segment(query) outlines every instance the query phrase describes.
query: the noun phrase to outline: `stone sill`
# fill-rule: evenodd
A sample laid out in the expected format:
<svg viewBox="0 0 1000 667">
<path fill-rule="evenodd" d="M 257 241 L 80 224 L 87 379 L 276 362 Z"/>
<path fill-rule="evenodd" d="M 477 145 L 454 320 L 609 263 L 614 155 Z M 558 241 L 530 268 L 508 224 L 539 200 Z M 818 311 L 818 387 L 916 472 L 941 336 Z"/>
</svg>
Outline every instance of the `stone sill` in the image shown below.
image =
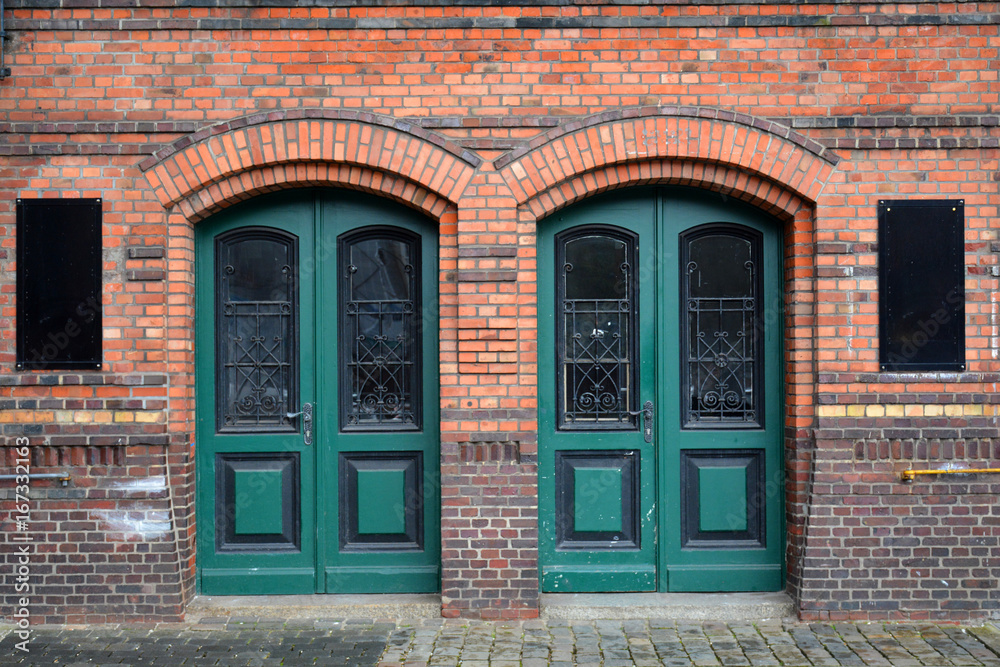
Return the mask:
<svg viewBox="0 0 1000 667">
<path fill-rule="evenodd" d="M 167 382 L 167 374 L 128 374 L 93 372 L 53 371 L 41 372 L 6 373 L 0 374 L 0 386 L 8 387 L 25 386 L 56 386 L 75 385 L 98 386 L 165 386 Z"/>
</svg>

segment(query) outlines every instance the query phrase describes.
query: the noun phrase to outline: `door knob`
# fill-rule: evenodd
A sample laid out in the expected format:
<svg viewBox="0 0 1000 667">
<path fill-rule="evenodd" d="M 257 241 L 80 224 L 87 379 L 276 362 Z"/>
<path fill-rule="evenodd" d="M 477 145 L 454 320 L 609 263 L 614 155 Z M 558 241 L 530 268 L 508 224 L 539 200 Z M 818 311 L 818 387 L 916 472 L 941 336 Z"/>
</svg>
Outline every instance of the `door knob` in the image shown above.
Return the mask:
<svg viewBox="0 0 1000 667">
<path fill-rule="evenodd" d="M 286 417 L 290 420 L 300 416 L 302 417 L 303 425 L 303 443 L 308 446 L 312 444 L 312 435 L 313 405 L 307 402 L 303 404 L 301 411 L 293 413 L 286 413 Z"/>
</svg>

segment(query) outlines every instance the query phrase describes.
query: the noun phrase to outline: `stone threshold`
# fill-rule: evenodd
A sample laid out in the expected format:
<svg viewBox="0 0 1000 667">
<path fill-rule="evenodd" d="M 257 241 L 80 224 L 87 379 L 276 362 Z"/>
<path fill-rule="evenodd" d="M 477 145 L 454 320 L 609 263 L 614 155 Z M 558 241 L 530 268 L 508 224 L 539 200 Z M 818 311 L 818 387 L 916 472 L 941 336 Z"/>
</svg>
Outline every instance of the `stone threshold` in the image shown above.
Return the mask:
<svg viewBox="0 0 1000 667">
<path fill-rule="evenodd" d="M 402 594 L 334 595 L 317 594 L 310 595 L 222 596 L 196 596 L 185 610 L 186 620 L 190 621 L 212 617 L 284 618 L 359 618 L 396 619 L 437 618 L 441 616 L 441 596 L 436 594 Z"/>
<path fill-rule="evenodd" d="M 646 619 L 737 622 L 754 622 L 768 620 L 795 620 L 795 610 L 793 600 L 784 592 L 762 593 L 614 593 L 542 594 L 540 600 L 541 618 L 548 620 Z"/>
<path fill-rule="evenodd" d="M 550 620 L 642 619 L 740 622 L 750 622 L 768 620 L 794 620 L 794 603 L 785 592 L 771 593 L 634 593 L 542 594 L 540 600 L 540 618 Z M 197 596 L 186 608 L 187 621 L 223 617 L 268 618 L 352 618 L 399 619 L 437 618 L 441 616 L 441 599 L 439 595 L 384 594 L 380 595 L 284 595 L 262 596 Z"/>
</svg>

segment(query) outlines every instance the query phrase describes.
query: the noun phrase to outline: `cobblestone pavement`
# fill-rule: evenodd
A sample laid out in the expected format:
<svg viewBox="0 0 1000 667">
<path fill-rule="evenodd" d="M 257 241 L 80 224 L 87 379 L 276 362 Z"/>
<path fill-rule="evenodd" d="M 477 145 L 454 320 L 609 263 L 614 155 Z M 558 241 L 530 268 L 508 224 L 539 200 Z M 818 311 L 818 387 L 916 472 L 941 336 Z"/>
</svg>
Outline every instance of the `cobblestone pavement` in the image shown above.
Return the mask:
<svg viewBox="0 0 1000 667">
<path fill-rule="evenodd" d="M 320 619 L 200 618 L 181 625 L 139 626 L 33 627 L 27 653 L 16 649 L 17 635 L 8 634 L 0 640 L 0 665 L 138 665 L 299 666 L 303 665 L 407 667 L 620 667 L 747 665 L 838 667 L 842 665 L 923 666 L 1000 666 L 1000 629 L 991 624 L 981 627 L 938 626 L 933 624 L 827 623 L 806 624 L 780 621 L 741 623 L 661 621 L 655 620 L 486 622 L 436 619 L 411 621 L 356 619 L 325 620 Z M 0 636 L 11 629 L 0 626 Z"/>
</svg>

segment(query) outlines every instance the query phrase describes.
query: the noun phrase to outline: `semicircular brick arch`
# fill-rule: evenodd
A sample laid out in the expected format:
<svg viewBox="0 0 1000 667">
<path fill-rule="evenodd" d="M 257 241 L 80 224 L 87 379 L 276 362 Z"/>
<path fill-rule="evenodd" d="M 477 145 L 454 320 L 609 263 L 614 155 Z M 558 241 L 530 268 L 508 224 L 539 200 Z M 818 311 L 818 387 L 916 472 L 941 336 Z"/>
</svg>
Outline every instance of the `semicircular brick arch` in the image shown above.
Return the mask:
<svg viewBox="0 0 1000 667">
<path fill-rule="evenodd" d="M 139 164 L 164 208 L 175 208 L 191 221 L 198 220 L 235 201 L 277 189 L 318 185 L 335 185 L 379 194 L 419 209 L 436 219 L 458 200 L 482 160 L 442 137 L 406 122 L 368 113 L 333 110 L 289 110 L 245 117 L 210 127 L 176 141 Z"/>
<path fill-rule="evenodd" d="M 840 159 L 825 147 L 780 124 L 722 110 L 690 107 L 656 107 L 600 113 L 582 120 L 566 124 L 532 140 L 527 146 L 497 159 L 495 165 L 510 186 L 516 200 L 537 219 L 582 198 L 604 190 L 649 183 L 684 184 L 723 192 L 754 204 L 782 218 L 790 219 L 805 202 L 815 202 Z"/>
</svg>

